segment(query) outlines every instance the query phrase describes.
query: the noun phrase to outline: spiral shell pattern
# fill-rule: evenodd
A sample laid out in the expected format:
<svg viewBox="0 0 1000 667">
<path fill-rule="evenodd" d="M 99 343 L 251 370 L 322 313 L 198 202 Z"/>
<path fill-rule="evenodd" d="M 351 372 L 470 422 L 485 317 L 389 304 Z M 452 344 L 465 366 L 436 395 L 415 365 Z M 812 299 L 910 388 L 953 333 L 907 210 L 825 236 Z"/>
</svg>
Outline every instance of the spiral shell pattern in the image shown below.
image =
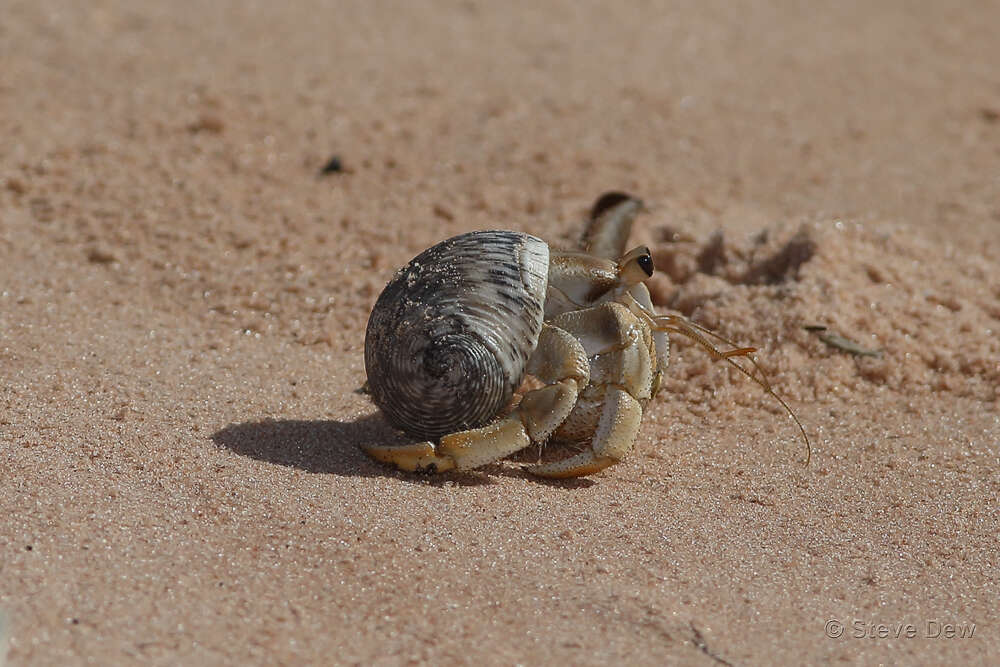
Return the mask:
<svg viewBox="0 0 1000 667">
<path fill-rule="evenodd" d="M 507 231 L 483 231 L 463 234 L 444 241 L 422 252 L 392 278 L 377 300 L 366 328 L 365 361 L 371 395 L 390 423 L 414 437 L 434 440 L 445 434 L 485 425 L 504 409 L 523 380 L 526 364 L 536 345 L 541 330 L 548 275 L 549 251 L 544 241 L 530 235 Z"/>
</svg>

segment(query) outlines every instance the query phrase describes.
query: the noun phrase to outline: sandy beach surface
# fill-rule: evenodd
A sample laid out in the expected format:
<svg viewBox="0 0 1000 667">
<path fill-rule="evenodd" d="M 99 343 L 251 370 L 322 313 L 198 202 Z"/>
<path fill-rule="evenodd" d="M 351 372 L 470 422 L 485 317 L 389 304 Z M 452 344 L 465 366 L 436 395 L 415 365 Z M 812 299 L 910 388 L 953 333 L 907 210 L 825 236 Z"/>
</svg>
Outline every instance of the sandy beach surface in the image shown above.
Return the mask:
<svg viewBox="0 0 1000 667">
<path fill-rule="evenodd" d="M 799 2 L 518 2 L 34 2 L 7 0 L 0 29 L 0 664 L 16 665 L 415 664 L 988 664 L 1000 655 L 1000 41 L 997 3 L 842 2 L 820 9 Z M 651 283 L 655 304 L 759 350 L 758 359 L 813 441 L 810 465 L 794 422 L 761 389 L 681 338 L 628 461 L 588 478 L 548 483 L 523 472 L 535 451 L 466 474 L 407 475 L 368 460 L 359 445 L 399 439 L 364 393 L 363 335 L 370 308 L 395 269 L 438 240 L 472 229 L 519 229 L 569 247 L 597 194 L 616 189 L 642 196 L 649 210 L 637 220 L 632 241 L 650 245 L 659 271 Z M 341 170 L 320 173 L 334 156 Z"/>
</svg>

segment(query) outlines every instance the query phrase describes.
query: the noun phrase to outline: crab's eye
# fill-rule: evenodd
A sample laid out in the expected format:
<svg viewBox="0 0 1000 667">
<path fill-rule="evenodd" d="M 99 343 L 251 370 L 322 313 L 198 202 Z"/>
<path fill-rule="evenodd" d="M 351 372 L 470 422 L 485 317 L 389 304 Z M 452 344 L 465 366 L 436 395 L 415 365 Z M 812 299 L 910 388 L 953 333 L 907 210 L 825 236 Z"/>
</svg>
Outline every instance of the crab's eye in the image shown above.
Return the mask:
<svg viewBox="0 0 1000 667">
<path fill-rule="evenodd" d="M 646 280 L 653 275 L 653 263 L 651 254 L 648 248 L 644 246 L 640 246 L 625 254 L 620 261 L 619 266 L 622 283 L 626 285 L 632 285 Z"/>
<path fill-rule="evenodd" d="M 654 264 L 651 255 L 648 250 L 637 258 L 637 262 L 640 268 L 645 272 L 647 276 L 652 276 L 654 271 Z"/>
</svg>

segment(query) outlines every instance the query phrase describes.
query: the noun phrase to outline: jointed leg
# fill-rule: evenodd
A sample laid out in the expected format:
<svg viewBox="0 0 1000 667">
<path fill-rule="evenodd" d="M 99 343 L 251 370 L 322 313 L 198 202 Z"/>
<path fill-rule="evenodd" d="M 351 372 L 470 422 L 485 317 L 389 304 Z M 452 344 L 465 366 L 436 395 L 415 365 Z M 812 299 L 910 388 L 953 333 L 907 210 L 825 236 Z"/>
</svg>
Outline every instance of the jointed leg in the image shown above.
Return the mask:
<svg viewBox="0 0 1000 667">
<path fill-rule="evenodd" d="M 661 379 L 669 363 L 670 343 L 667 332 L 663 330 L 651 329 L 654 345 L 654 351 L 656 359 L 656 368 L 652 393 L 653 398 L 658 392 L 661 383 Z M 645 283 L 638 283 L 629 289 L 628 294 L 645 310 L 652 315 L 656 315 L 649 290 Z"/>
<path fill-rule="evenodd" d="M 618 388 L 609 388 L 605 396 L 605 403 L 596 432 L 590 445 L 585 451 L 563 460 L 528 467 L 528 471 L 539 476 L 555 478 L 575 477 L 593 474 L 618 462 L 625 458 L 632 448 L 641 423 L 642 411 L 640 403 L 626 391 Z"/>
<path fill-rule="evenodd" d="M 570 332 L 582 342 L 591 359 L 591 384 L 560 431 L 560 436 L 575 439 L 581 436 L 591 442 L 586 450 L 567 459 L 528 467 L 529 472 L 545 477 L 572 477 L 593 474 L 625 458 L 632 448 L 641 423 L 642 407 L 651 397 L 655 382 L 655 352 L 650 334 L 627 308 L 618 303 L 608 302 L 588 309 L 566 313 L 555 318 L 554 323 Z"/>
</svg>

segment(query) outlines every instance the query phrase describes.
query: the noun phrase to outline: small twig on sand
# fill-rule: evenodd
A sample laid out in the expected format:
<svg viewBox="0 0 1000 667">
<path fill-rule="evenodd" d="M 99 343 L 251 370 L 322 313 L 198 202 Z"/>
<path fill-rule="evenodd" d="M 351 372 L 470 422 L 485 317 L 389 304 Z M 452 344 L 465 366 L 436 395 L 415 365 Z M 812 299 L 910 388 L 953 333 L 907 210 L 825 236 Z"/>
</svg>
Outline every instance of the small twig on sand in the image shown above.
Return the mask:
<svg viewBox="0 0 1000 667">
<path fill-rule="evenodd" d="M 827 327 L 820 325 L 804 326 L 804 330 L 816 333 L 821 341 L 830 346 L 857 356 L 882 357 L 882 350 L 874 350 L 863 347 L 856 342 L 834 332 L 827 331 Z"/>
<path fill-rule="evenodd" d="M 698 649 L 718 663 L 730 667 L 734 667 L 730 662 L 713 653 L 709 648 L 703 636 L 692 621 L 689 624 L 693 634 L 693 638 L 692 642 Z"/>
</svg>

